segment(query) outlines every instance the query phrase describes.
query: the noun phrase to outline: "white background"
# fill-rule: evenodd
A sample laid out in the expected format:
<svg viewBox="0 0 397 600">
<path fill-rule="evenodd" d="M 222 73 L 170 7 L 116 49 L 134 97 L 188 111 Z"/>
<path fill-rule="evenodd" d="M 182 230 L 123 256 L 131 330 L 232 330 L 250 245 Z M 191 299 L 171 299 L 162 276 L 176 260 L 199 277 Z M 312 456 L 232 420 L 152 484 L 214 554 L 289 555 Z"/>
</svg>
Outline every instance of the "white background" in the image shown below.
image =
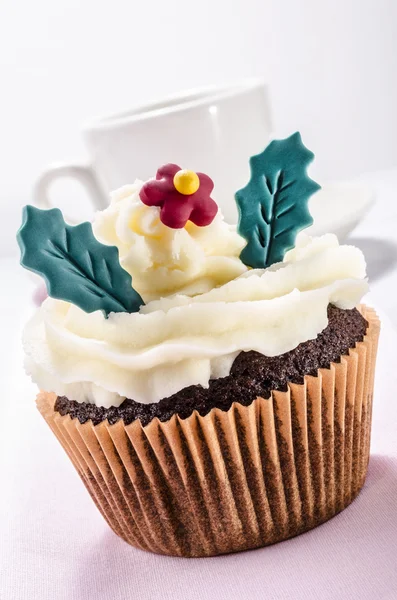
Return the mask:
<svg viewBox="0 0 397 600">
<path fill-rule="evenodd" d="M 46 164 L 55 160 L 84 160 L 86 156 L 79 134 L 79 125 L 90 116 L 121 110 L 184 88 L 253 76 L 263 76 L 271 85 L 276 132 L 284 135 L 300 129 L 307 144 L 317 155 L 316 175 L 325 179 L 346 178 L 365 172 L 397 165 L 397 1 L 391 0 L 163 0 L 0 0 L 0 254 L 14 251 L 14 234 L 20 219 L 20 207 L 31 200 L 32 185 L 37 175 Z M 68 183 L 70 193 L 81 193 Z"/>
</svg>

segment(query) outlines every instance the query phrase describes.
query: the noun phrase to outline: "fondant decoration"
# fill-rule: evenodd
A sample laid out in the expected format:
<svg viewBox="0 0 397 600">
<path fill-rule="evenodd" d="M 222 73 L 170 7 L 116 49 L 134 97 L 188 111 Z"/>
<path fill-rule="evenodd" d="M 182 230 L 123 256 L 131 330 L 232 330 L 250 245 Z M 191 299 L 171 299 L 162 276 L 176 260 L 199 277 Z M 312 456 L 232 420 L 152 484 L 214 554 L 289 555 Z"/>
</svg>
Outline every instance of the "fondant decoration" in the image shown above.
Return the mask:
<svg viewBox="0 0 397 600">
<path fill-rule="evenodd" d="M 198 176 L 196 172 L 183 169 L 185 170 L 180 170 L 174 175 L 173 182 L 175 187 L 177 191 L 184 195 L 190 195 L 195 193 L 199 189 L 200 185 L 200 181 Z"/>
<path fill-rule="evenodd" d="M 217 214 L 218 206 L 210 195 L 214 186 L 213 181 L 206 175 L 202 173 L 195 173 L 191 171 L 181 170 L 179 166 L 174 164 L 166 164 L 158 169 L 155 179 L 150 180 L 143 185 L 140 191 L 140 198 L 143 203 L 149 206 L 160 206 L 160 218 L 163 224 L 174 229 L 182 229 L 189 220 L 201 227 L 211 224 Z"/>
<path fill-rule="evenodd" d="M 248 266 L 255 268 L 265 268 L 274 263 L 282 261 L 285 253 L 294 246 L 297 233 L 312 224 L 313 220 L 308 209 L 308 201 L 311 195 L 322 187 L 307 176 L 307 168 L 315 156 L 303 145 L 299 131 L 288 138 L 271 142 L 262 153 L 250 158 L 251 177 L 249 183 L 235 194 L 239 212 L 238 233 L 248 241 L 239 258 Z"/>
<path fill-rule="evenodd" d="M 22 266 L 43 276 L 46 282 L 48 294 L 52 297 L 73 303 L 88 313 L 101 309 L 107 317 L 110 312 L 137 312 L 144 303 L 140 296 L 132 287 L 131 276 L 120 266 L 117 247 L 102 244 L 94 237 L 91 224 L 87 222 L 74 226 L 66 224 L 59 209 L 42 210 L 29 205 L 24 207 L 22 225 L 17 235 L 17 239 L 21 250 L 21 262 Z"/>
</svg>

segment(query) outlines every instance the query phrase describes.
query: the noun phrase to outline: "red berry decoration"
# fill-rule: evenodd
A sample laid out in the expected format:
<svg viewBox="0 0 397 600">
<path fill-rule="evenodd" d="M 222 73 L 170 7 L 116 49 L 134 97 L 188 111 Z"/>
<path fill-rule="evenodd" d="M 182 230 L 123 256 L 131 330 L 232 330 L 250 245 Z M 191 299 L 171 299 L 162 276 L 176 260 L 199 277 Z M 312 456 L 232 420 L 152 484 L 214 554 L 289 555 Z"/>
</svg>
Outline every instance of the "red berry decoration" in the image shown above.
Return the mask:
<svg viewBox="0 0 397 600">
<path fill-rule="evenodd" d="M 202 173 L 196 173 L 192 171 L 181 170 L 179 166 L 174 164 L 166 164 L 158 169 L 156 178 L 145 183 L 140 191 L 140 199 L 145 205 L 161 207 L 160 218 L 163 224 L 174 229 L 182 229 L 190 219 L 197 226 L 203 227 L 209 225 L 214 219 L 218 211 L 218 207 L 214 200 L 210 197 L 214 184 L 210 177 Z"/>
</svg>

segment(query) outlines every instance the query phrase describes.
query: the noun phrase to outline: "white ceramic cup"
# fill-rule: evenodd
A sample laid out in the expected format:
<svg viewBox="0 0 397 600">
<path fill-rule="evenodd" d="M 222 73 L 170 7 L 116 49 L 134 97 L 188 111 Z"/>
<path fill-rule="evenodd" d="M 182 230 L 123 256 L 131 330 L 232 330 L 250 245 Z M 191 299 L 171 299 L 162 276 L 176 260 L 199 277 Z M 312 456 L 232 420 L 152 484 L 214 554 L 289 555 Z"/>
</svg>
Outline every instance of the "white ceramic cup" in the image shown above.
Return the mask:
<svg viewBox="0 0 397 600">
<path fill-rule="evenodd" d="M 34 190 L 34 201 L 40 207 L 49 209 L 52 205 L 49 189 L 53 181 L 61 177 L 74 177 L 85 186 L 90 199 L 96 209 L 104 209 L 109 203 L 109 192 L 133 181 L 137 178 L 144 180 L 154 176 L 159 166 L 166 163 L 175 163 L 185 168 L 206 173 L 215 181 L 214 196 L 228 221 L 233 222 L 237 216 L 234 198 L 235 192 L 247 183 L 249 176 L 249 157 L 262 151 L 269 141 L 271 122 L 267 89 L 262 80 L 247 80 L 235 84 L 199 89 L 179 94 L 157 103 L 139 107 L 123 113 L 92 120 L 83 127 L 82 133 L 91 161 L 89 165 L 65 164 L 55 164 L 46 169 L 38 180 Z"/>
</svg>

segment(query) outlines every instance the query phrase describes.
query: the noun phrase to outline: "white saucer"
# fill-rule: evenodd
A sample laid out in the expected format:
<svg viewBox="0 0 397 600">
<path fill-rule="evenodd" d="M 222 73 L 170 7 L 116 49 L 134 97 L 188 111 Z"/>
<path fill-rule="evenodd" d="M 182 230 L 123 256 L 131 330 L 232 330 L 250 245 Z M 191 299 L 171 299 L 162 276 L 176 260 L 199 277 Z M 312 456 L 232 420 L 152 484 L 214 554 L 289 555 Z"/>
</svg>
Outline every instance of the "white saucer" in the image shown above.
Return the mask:
<svg viewBox="0 0 397 600">
<path fill-rule="evenodd" d="M 339 241 L 343 241 L 351 231 L 355 228 L 375 202 L 375 195 L 372 189 L 365 184 L 349 182 L 342 182 L 340 183 L 334 183 L 324 184 L 321 189 L 313 196 L 309 202 L 309 209 L 313 217 L 314 222 L 312 226 L 304 230 L 307 234 L 316 236 L 328 233 L 335 233 L 338 237 Z"/>
</svg>

